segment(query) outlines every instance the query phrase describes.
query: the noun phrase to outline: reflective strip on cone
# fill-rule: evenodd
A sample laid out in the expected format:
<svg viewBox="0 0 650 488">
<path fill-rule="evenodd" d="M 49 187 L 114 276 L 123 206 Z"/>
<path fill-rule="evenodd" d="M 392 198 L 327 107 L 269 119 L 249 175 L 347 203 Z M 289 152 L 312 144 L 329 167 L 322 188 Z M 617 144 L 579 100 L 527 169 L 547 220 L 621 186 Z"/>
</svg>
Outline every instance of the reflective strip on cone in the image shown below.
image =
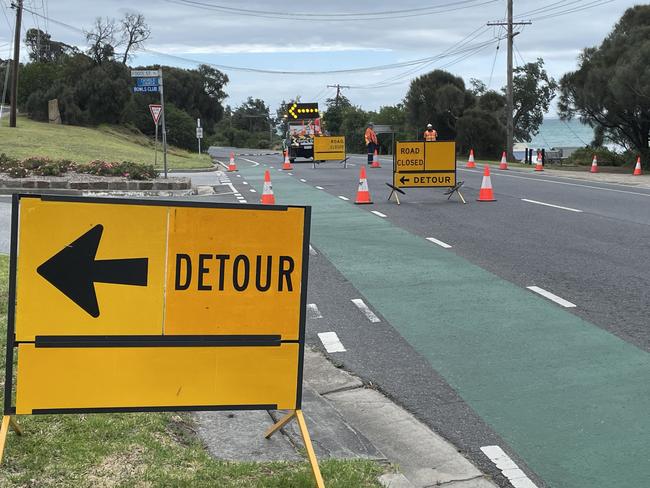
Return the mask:
<svg viewBox="0 0 650 488">
<path fill-rule="evenodd" d="M 284 153 L 284 162 L 282 168 L 282 170 L 292 170 L 293 168 L 293 166 L 292 166 L 288 156 L 288 150 L 285 150 Z"/>
<path fill-rule="evenodd" d="M 508 168 L 506 156 L 506 152 L 504 151 L 502 154 L 501 163 L 500 161 L 499 169 L 503 170 L 507 170 Z"/>
<path fill-rule="evenodd" d="M 641 162 L 640 157 L 638 157 L 636 163 L 635 169 L 634 170 L 633 175 L 636 176 L 642 175 L 642 173 Z"/>
<path fill-rule="evenodd" d="M 590 171 L 592 173 L 599 173 L 597 161 L 597 158 L 594 154 L 592 161 L 592 163 Z"/>
</svg>

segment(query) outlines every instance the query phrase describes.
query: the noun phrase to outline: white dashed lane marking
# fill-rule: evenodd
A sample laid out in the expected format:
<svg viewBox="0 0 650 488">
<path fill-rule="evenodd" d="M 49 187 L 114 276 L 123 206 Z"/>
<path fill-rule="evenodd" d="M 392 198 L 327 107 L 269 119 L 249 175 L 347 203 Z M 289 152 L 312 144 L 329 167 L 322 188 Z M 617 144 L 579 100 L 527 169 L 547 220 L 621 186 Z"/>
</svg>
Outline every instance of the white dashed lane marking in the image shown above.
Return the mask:
<svg viewBox="0 0 650 488">
<path fill-rule="evenodd" d="M 337 197 L 345 201 L 349 201 L 349 198 L 340 195 Z"/>
<path fill-rule="evenodd" d="M 307 318 L 312 319 L 318 319 L 323 318 L 323 317 L 315 303 L 311 303 L 307 305 Z"/>
<path fill-rule="evenodd" d="M 346 350 L 335 332 L 325 332 L 323 333 L 318 333 L 318 336 L 322 343 L 328 353 L 341 352 L 345 352 Z"/>
<path fill-rule="evenodd" d="M 324 188 L 320 186 L 315 186 L 316 189 L 320 190 L 324 190 Z"/>
<path fill-rule="evenodd" d="M 302 179 L 301 177 L 300 181 L 304 183 L 308 180 L 305 179 Z"/>
<path fill-rule="evenodd" d="M 510 482 L 514 488 L 538 488 L 518 466 L 499 446 L 483 446 L 480 449 L 496 466 Z"/>
<path fill-rule="evenodd" d="M 256 193 L 256 190 L 252 188 L 251 187 L 250 192 Z"/>
<path fill-rule="evenodd" d="M 388 216 L 378 211 L 374 210 L 370 212 L 382 218 L 386 218 Z"/>
<path fill-rule="evenodd" d="M 567 207 L 551 204 L 533 200 L 522 198 L 521 200 L 525 202 L 531 203 L 544 206 L 551 207 L 564 210 L 578 213 L 582 213 L 583 211 L 581 210 Z"/>
<path fill-rule="evenodd" d="M 576 305 L 552 293 L 537 286 L 528 286 L 526 288 L 545 297 L 546 298 L 566 308 L 575 308 Z"/>
<path fill-rule="evenodd" d="M 374 313 L 365 303 L 362 299 L 351 299 L 355 306 L 367 317 L 370 322 L 375 323 L 381 322 L 380 320 Z"/>
<path fill-rule="evenodd" d="M 451 245 L 444 243 L 444 242 L 432 237 L 428 237 L 425 239 L 440 246 L 447 249 L 452 247 Z"/>
</svg>

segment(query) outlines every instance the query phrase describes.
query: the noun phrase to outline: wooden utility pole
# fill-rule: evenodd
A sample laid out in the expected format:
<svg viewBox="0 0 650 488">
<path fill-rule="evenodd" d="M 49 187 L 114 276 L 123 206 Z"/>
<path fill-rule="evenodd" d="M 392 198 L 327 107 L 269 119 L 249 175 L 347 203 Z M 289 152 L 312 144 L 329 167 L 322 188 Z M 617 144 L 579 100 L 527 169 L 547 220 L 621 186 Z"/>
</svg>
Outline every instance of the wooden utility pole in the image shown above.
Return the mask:
<svg viewBox="0 0 650 488">
<path fill-rule="evenodd" d="M 508 0 L 507 5 L 507 22 L 488 22 L 488 26 L 507 26 L 507 77 L 506 100 L 506 128 L 507 132 L 506 149 L 507 159 L 511 161 L 514 160 L 513 150 L 514 142 L 514 127 L 513 114 L 514 110 L 513 91 L 513 38 L 520 32 L 513 33 L 513 25 L 529 25 L 533 23 L 529 21 L 513 22 L 513 0 Z"/>
<path fill-rule="evenodd" d="M 340 91 L 343 87 L 343 89 L 348 89 L 351 87 L 349 86 L 343 86 L 339 84 L 335 84 L 337 85 L 327 85 L 328 88 L 335 88 L 337 89 L 335 101 L 335 106 L 338 107 L 339 105 L 340 95 Z"/>
<path fill-rule="evenodd" d="M 20 50 L 20 40 L 21 24 L 23 8 L 23 0 L 17 0 L 17 4 L 12 4 L 12 8 L 16 8 L 16 19 L 14 37 L 14 48 L 11 79 L 10 116 L 9 127 L 16 127 L 17 111 L 17 98 L 18 78 L 18 74 Z"/>
</svg>

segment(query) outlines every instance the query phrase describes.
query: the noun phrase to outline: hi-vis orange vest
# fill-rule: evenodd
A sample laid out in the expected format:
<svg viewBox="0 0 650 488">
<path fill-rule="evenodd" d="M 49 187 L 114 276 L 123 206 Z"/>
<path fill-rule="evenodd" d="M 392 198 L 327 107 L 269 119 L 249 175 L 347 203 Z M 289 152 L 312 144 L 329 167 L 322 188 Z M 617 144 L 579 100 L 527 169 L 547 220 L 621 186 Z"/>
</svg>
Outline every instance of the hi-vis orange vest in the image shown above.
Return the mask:
<svg viewBox="0 0 650 488">
<path fill-rule="evenodd" d="M 437 131 L 433 129 L 431 130 L 426 130 L 424 133 L 424 137 L 425 141 L 436 141 L 437 139 Z"/>
<path fill-rule="evenodd" d="M 375 133 L 374 130 L 369 127 L 366 129 L 365 136 L 365 142 L 367 146 L 370 142 L 372 142 L 377 145 L 377 138 Z"/>
</svg>

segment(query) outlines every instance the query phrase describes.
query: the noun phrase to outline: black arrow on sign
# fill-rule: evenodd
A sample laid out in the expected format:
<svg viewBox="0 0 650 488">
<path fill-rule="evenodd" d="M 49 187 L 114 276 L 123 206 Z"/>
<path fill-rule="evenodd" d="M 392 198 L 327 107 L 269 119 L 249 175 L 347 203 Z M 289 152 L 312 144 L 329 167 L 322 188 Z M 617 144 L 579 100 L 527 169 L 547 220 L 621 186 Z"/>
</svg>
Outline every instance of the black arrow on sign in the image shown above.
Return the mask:
<svg viewBox="0 0 650 488">
<path fill-rule="evenodd" d="M 148 258 L 97 260 L 95 258 L 103 230 L 103 225 L 96 225 L 91 229 L 59 252 L 37 268 L 37 272 L 50 283 L 90 315 L 95 318 L 99 317 L 100 313 L 94 286 L 94 282 L 140 286 L 146 286 L 148 275 Z"/>
<path fill-rule="evenodd" d="M 404 183 L 410 181 L 410 179 L 406 178 L 404 177 L 406 176 L 402 176 L 400 180 L 400 181 L 403 185 Z"/>
</svg>

